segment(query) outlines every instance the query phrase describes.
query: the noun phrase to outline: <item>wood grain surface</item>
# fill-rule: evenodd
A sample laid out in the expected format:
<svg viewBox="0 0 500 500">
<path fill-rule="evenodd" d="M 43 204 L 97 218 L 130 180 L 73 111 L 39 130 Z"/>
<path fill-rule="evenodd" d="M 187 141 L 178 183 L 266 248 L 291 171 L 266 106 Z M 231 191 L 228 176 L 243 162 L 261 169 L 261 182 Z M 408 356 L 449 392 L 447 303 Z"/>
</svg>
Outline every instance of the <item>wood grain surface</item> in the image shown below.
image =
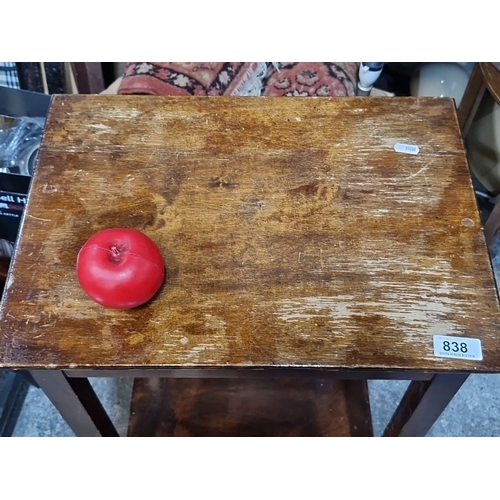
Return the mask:
<svg viewBox="0 0 500 500">
<path fill-rule="evenodd" d="M 135 380 L 132 400 L 128 436 L 135 437 L 206 436 L 342 436 L 373 437 L 367 385 L 365 381 L 349 381 L 315 378 L 303 379 L 281 377 L 274 379 L 157 379 L 139 378 Z"/>
<path fill-rule="evenodd" d="M 418 98 L 373 99 L 365 98 L 173 98 L 134 96 L 79 96 L 58 96 L 53 99 L 21 235 L 1 312 L 0 366 L 55 368 L 185 367 L 317 367 L 438 371 L 497 371 L 500 367 L 499 307 L 492 272 L 452 99 Z M 119 226 L 141 229 L 157 243 L 166 259 L 167 279 L 154 300 L 139 309 L 126 311 L 107 310 L 87 299 L 75 279 L 75 260 L 80 247 L 95 231 Z M 481 338 L 483 362 L 434 358 L 432 337 L 436 334 Z M 396 142 L 419 145 L 419 155 L 395 153 Z"/>
</svg>

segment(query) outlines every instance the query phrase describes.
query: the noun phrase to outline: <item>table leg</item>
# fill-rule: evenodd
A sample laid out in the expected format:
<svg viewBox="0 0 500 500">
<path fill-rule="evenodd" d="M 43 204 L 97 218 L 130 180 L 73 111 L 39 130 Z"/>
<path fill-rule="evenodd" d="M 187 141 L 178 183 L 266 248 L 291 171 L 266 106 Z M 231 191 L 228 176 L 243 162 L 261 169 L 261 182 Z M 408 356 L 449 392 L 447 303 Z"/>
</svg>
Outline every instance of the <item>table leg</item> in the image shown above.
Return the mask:
<svg viewBox="0 0 500 500">
<path fill-rule="evenodd" d="M 386 438 L 395 436 L 408 437 L 425 436 L 430 429 L 468 377 L 468 374 L 437 374 L 429 381 L 412 381 L 408 388 L 383 434 Z"/>
<path fill-rule="evenodd" d="M 87 378 L 68 378 L 62 371 L 54 370 L 38 370 L 30 372 L 34 379 L 66 421 L 76 435 L 81 437 L 118 436 L 118 434 Z"/>
</svg>

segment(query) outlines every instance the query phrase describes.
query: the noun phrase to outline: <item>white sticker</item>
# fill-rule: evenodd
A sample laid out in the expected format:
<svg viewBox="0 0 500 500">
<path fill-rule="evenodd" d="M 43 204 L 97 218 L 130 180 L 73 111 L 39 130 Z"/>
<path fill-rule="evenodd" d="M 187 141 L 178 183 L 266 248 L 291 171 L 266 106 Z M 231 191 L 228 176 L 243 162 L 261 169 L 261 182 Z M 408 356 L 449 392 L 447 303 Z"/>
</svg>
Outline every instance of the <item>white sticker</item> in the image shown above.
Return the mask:
<svg viewBox="0 0 500 500">
<path fill-rule="evenodd" d="M 420 150 L 418 146 L 417 145 L 413 145 L 401 143 L 396 143 L 394 146 L 394 150 L 399 153 L 413 154 L 414 155 L 418 154 Z"/>
<path fill-rule="evenodd" d="M 483 359 L 482 352 L 481 343 L 480 339 L 447 336 L 433 335 L 434 355 L 438 357 L 442 357 L 458 359 L 463 359 L 480 361 Z"/>
</svg>

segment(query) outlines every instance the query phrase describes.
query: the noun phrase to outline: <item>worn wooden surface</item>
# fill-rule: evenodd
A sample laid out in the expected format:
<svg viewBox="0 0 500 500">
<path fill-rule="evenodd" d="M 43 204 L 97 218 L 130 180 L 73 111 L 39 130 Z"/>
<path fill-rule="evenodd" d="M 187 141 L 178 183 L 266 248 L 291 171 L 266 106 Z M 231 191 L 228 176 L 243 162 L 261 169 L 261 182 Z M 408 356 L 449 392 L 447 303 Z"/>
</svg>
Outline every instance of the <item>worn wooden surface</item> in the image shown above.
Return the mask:
<svg viewBox="0 0 500 500">
<path fill-rule="evenodd" d="M 59 96 L 53 100 L 19 246 L 1 314 L 0 365 L 31 368 L 206 367 L 324 367 L 438 371 L 497 371 L 500 367 L 499 307 L 492 274 L 452 99 L 423 98 L 372 99 L 362 98 L 315 99 L 251 98 L 170 98 L 135 96 Z M 81 246 L 95 231 L 118 226 L 132 227 L 145 232 L 158 244 L 166 259 L 168 277 L 158 296 L 146 306 L 128 311 L 107 310 L 90 301 L 77 286 L 74 261 Z M 482 340 L 484 360 L 480 362 L 434 358 L 432 336 L 438 334 L 472 337 Z M 420 146 L 418 156 L 393 152 L 396 141 Z"/>
<path fill-rule="evenodd" d="M 350 436 L 368 437 L 373 435 L 366 381 L 347 381 L 316 378 L 282 378 L 275 379 L 135 379 L 128 436 L 137 437 L 202 436 Z"/>
</svg>

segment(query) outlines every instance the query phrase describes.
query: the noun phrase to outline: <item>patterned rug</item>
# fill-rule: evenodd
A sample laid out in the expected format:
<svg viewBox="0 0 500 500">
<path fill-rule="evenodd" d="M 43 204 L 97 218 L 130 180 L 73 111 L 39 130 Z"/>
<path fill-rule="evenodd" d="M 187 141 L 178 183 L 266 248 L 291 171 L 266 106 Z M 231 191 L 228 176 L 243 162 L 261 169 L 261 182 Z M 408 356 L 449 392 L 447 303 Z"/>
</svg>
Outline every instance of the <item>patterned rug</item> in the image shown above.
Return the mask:
<svg viewBox="0 0 500 500">
<path fill-rule="evenodd" d="M 181 95 L 253 95 L 276 96 L 316 96 L 321 97 L 344 96 L 355 96 L 359 63 L 351 63 L 315 62 L 311 63 L 289 62 L 272 63 L 214 62 L 131 62 L 126 65 L 125 73 L 118 91 L 119 94 Z"/>
</svg>

